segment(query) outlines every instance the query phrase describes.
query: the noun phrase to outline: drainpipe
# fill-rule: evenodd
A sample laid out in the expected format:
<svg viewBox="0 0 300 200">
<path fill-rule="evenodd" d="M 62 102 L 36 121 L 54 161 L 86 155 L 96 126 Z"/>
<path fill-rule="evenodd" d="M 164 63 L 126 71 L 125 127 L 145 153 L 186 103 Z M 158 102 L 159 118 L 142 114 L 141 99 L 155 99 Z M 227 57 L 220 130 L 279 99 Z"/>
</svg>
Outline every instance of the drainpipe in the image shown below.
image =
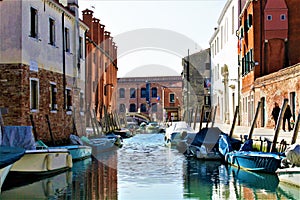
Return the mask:
<svg viewBox="0 0 300 200">
<path fill-rule="evenodd" d="M 63 109 L 66 109 L 66 90 L 65 92 L 66 88 L 66 69 L 64 68 L 66 68 L 65 64 L 66 66 L 65 59 L 65 33 L 64 28 L 65 30 L 64 19 L 64 11 L 62 14 L 62 47 L 63 45 L 62 51 L 62 55 L 63 61 L 62 59 L 63 65 L 63 98 L 64 100 L 63 107 L 64 105 Z"/>
</svg>

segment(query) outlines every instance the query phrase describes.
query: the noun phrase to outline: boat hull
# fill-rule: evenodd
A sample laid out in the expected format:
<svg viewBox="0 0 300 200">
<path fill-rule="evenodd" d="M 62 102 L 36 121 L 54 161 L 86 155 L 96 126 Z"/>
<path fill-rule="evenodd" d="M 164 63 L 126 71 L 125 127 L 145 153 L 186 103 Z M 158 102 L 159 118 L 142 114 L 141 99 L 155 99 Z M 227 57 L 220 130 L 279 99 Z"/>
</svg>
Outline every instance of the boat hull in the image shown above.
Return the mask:
<svg viewBox="0 0 300 200">
<path fill-rule="evenodd" d="M 225 157 L 225 161 L 231 165 L 235 166 L 242 169 L 250 171 L 254 171 L 268 173 L 275 173 L 275 172 L 280 166 L 281 159 L 279 155 L 270 153 L 258 152 L 237 151 L 235 152 L 231 152 L 227 153 Z"/>
<path fill-rule="evenodd" d="M 72 168 L 73 163 L 72 162 L 72 157 L 68 150 L 64 149 L 47 149 L 43 150 L 26 150 L 25 154 L 24 155 L 20 160 L 16 161 L 10 171 L 14 173 L 31 174 L 39 174 L 44 175 L 58 172 L 67 170 L 71 168 Z"/>
<path fill-rule="evenodd" d="M 293 168 L 288 168 L 278 169 L 276 172 L 277 175 L 280 181 L 281 182 L 298 187 L 299 189 L 300 187 L 300 167 L 291 167 Z"/>
</svg>

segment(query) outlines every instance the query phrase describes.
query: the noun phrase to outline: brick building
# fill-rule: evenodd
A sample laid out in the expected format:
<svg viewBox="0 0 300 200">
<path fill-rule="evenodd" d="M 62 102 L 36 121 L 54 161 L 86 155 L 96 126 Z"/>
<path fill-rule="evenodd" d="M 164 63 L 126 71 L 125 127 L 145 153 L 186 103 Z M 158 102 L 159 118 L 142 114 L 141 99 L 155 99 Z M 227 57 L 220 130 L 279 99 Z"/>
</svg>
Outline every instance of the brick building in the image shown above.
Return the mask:
<svg viewBox="0 0 300 200">
<path fill-rule="evenodd" d="M 241 25 L 239 28 L 239 38 L 240 42 L 239 51 L 239 57 L 241 69 L 241 77 L 242 85 L 241 92 L 243 125 L 249 125 L 252 121 L 258 100 L 262 102 L 261 110 L 257 124 L 259 126 L 272 126 L 273 123 L 270 117 L 272 108 L 276 100 L 280 105 L 284 98 L 288 98 L 293 112 L 294 119 L 300 107 L 299 103 L 300 99 L 300 78 L 299 74 L 300 52 L 298 51 L 300 42 L 300 22 L 299 1 L 291 0 L 279 0 L 275 1 L 269 0 L 252 1 L 248 0 L 241 13 L 240 17 Z"/>
<path fill-rule="evenodd" d="M 181 120 L 182 91 L 182 80 L 181 76 L 163 76 L 159 77 L 134 77 L 118 78 L 118 87 L 116 91 L 116 97 L 118 104 L 117 109 L 118 113 L 125 113 L 129 112 L 136 113 L 134 112 L 146 114 L 150 116 L 151 120 L 160 122 L 170 120 L 175 120 L 173 121 Z"/>
<path fill-rule="evenodd" d="M 93 11 L 87 9 L 82 11 L 83 17 L 83 21 L 88 25 L 89 29 L 86 34 L 86 53 L 87 51 L 86 60 L 86 97 L 87 111 L 92 112 L 95 110 L 98 119 L 102 118 L 104 111 L 103 106 L 106 106 L 109 112 L 116 110 L 116 100 L 113 95 L 113 91 L 117 86 L 117 45 L 113 42 L 113 38 L 108 31 L 105 31 L 105 26 L 101 24 L 99 19 L 93 17 Z M 87 115 L 87 124 L 89 125 L 90 122 L 89 117 L 91 115 Z"/>
<path fill-rule="evenodd" d="M 45 116 L 48 115 L 51 122 L 51 126 L 54 137 L 57 143 L 62 142 L 68 139 L 70 134 L 76 132 L 80 135 L 84 134 L 85 128 L 84 114 L 85 78 L 84 41 L 85 33 L 88 28 L 78 17 L 78 6 L 76 0 L 68 0 L 65 6 L 56 0 L 16 1 L 2 0 L 0 3 L 1 16 L 0 25 L 1 30 L 0 35 L 1 44 L 0 45 L 0 107 L 4 107 L 8 108 L 8 114 L 3 116 L 5 125 L 32 125 L 30 118 L 30 114 L 35 123 L 37 134 L 37 139 L 41 139 L 46 143 L 50 141 L 49 131 Z"/>
</svg>

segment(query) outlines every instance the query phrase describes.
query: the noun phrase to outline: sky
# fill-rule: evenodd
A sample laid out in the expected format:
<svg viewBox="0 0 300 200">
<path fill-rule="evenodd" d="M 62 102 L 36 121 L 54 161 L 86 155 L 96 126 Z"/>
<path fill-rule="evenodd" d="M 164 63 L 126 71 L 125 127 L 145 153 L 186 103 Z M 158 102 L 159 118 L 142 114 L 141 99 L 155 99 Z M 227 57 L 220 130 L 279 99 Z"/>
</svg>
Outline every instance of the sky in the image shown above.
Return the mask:
<svg viewBox="0 0 300 200">
<path fill-rule="evenodd" d="M 118 47 L 118 78 L 136 75 L 141 76 L 142 68 L 148 68 L 152 65 L 161 66 L 159 69 L 164 74 L 168 74 L 168 71 L 179 75 L 182 71 L 182 58 L 188 55 L 209 47 L 209 41 L 214 32 L 214 28 L 218 26 L 217 22 L 223 8 L 227 0 L 190 0 L 192 1 L 176 0 L 155 1 L 149 0 L 118 0 L 120 1 L 112 0 L 108 1 L 102 0 L 79 0 L 79 11 L 89 9 L 94 11 L 94 17 L 100 19 L 100 23 L 105 25 L 105 30 L 111 32 L 114 41 Z M 151 70 L 145 71 L 151 77 Z M 155 67 L 153 71 L 158 69 Z M 81 11 L 80 18 L 82 18 Z"/>
</svg>

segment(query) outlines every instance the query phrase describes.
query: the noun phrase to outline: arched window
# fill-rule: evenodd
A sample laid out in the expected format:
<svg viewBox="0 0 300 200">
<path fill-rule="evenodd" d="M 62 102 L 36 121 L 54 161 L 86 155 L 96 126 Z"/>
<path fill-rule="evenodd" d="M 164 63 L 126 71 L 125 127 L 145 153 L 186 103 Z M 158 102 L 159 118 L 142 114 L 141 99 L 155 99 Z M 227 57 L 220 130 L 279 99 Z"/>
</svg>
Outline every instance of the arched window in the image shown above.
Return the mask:
<svg viewBox="0 0 300 200">
<path fill-rule="evenodd" d="M 134 104 L 130 104 L 129 111 L 130 112 L 136 112 L 136 105 Z"/>
<path fill-rule="evenodd" d="M 155 87 L 151 89 L 151 94 L 152 98 L 156 98 L 157 96 L 157 88 Z"/>
<path fill-rule="evenodd" d="M 146 98 L 146 92 L 147 94 L 146 89 L 146 88 L 141 88 L 141 98 Z"/>
<path fill-rule="evenodd" d="M 142 111 L 140 112 L 146 112 L 147 111 L 146 104 L 141 104 L 140 110 Z"/>
<path fill-rule="evenodd" d="M 125 89 L 124 88 L 120 88 L 119 91 L 119 98 L 125 98 Z"/>
<path fill-rule="evenodd" d="M 125 104 L 120 104 L 119 107 L 119 112 L 122 113 L 126 112 L 126 109 Z"/>
</svg>

